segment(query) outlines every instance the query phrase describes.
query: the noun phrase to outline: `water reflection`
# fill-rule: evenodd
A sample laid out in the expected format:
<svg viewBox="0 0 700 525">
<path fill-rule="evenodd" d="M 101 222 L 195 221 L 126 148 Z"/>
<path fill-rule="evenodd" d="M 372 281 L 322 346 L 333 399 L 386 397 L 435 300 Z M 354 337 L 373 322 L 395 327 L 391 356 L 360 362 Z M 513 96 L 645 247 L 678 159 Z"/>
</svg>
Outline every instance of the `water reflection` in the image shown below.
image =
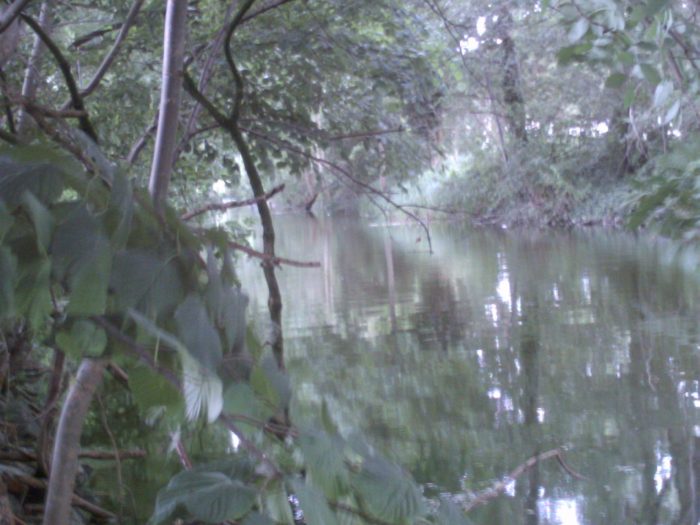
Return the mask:
<svg viewBox="0 0 700 525">
<path fill-rule="evenodd" d="M 700 515 L 700 356 L 698 332 L 698 283 L 695 276 L 670 260 L 668 246 L 637 241 L 623 234 L 578 234 L 475 232 L 447 226 L 434 228 L 435 255 L 429 256 L 416 241 L 417 230 L 410 227 L 388 229 L 295 217 L 277 219 L 280 255 L 322 261 L 322 270 L 286 268 L 281 273 L 288 368 L 297 387 L 296 418 L 310 417 L 325 399 L 344 433 L 362 432 L 369 441 L 411 469 L 418 480 L 440 491 L 478 491 L 534 454 L 562 445 L 569 447 L 567 460 L 590 479 L 586 482 L 573 478 L 551 461 L 530 470 L 513 484 L 511 494 L 472 512 L 475 523 L 541 524 L 660 523 L 697 525 Z M 248 264 L 241 276 L 252 298 L 251 309 L 264 324 L 266 312 L 264 283 L 255 263 Z"/>
</svg>

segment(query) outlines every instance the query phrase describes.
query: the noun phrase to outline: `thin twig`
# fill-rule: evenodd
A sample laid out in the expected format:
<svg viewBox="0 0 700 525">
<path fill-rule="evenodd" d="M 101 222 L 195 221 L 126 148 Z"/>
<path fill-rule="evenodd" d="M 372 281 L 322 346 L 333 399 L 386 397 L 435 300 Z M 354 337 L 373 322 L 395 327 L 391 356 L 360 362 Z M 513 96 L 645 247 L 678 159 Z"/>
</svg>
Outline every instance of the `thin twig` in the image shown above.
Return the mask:
<svg viewBox="0 0 700 525">
<path fill-rule="evenodd" d="M 85 44 L 89 43 L 90 41 L 105 35 L 111 32 L 119 30 L 123 24 L 122 22 L 116 22 L 111 24 L 106 27 L 96 30 L 79 37 L 71 43 L 69 47 L 76 49 Z"/>
<path fill-rule="evenodd" d="M 27 15 L 21 15 L 22 18 L 30 27 L 47 47 L 53 56 L 62 73 L 65 82 L 71 97 L 71 104 L 75 110 L 86 111 L 83 100 L 71 71 L 69 63 L 59 48 L 37 22 Z M 80 122 L 80 129 L 96 142 L 98 142 L 97 134 L 86 113 L 85 115 L 79 118 Z"/>
<path fill-rule="evenodd" d="M 278 0 L 268 5 L 261 8 L 245 16 L 241 20 L 241 24 L 248 22 L 256 17 L 290 2 L 294 0 Z"/>
<path fill-rule="evenodd" d="M 98 86 L 119 52 L 121 44 L 126 38 L 130 29 L 134 23 L 145 0 L 135 0 L 131 7 L 116 39 L 112 47 L 105 57 L 95 73 L 92 79 L 85 88 L 80 93 L 83 98 L 90 95 Z"/>
<path fill-rule="evenodd" d="M 129 165 L 133 165 L 135 162 L 138 156 L 145 147 L 147 143 L 149 137 L 154 133 L 157 128 L 157 124 L 159 117 L 158 111 L 156 111 L 153 121 L 143 134 L 132 146 L 127 156 L 127 161 Z"/>
<path fill-rule="evenodd" d="M 309 268 L 320 268 L 321 266 L 320 262 L 310 262 L 298 261 L 281 257 L 268 255 L 241 244 L 234 241 L 229 241 L 229 246 L 234 249 L 242 251 L 251 256 L 267 262 L 275 266 L 283 264 L 296 267 Z"/>
<path fill-rule="evenodd" d="M 264 195 L 240 201 L 232 201 L 221 203 L 211 203 L 201 208 L 186 213 L 181 216 L 181 220 L 186 221 L 190 220 L 195 217 L 210 211 L 225 211 L 232 208 L 242 207 L 256 204 L 262 200 L 268 200 L 278 193 L 284 190 L 286 184 L 282 184 L 273 188 Z"/>
<path fill-rule="evenodd" d="M 112 445 L 114 453 L 116 476 L 118 491 L 118 500 L 120 508 L 119 514 L 121 519 L 124 502 L 124 488 L 122 468 L 121 458 L 119 454 L 119 450 L 117 442 L 111 429 L 108 422 L 105 407 L 101 395 L 98 393 L 96 397 L 100 408 L 100 418 L 102 426 Z"/>
<path fill-rule="evenodd" d="M 331 141 L 335 141 L 349 139 L 360 139 L 384 135 L 391 134 L 402 133 L 407 130 L 401 126 L 397 128 L 384 130 L 368 131 L 345 134 L 337 135 L 328 137 L 324 140 Z"/>
</svg>

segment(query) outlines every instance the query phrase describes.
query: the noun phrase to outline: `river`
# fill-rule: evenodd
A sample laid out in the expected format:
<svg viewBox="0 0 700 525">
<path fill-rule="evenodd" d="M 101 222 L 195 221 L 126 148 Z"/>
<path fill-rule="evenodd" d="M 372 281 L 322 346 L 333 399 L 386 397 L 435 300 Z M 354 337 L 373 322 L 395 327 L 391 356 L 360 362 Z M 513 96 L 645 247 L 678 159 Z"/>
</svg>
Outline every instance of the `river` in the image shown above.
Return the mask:
<svg viewBox="0 0 700 525">
<path fill-rule="evenodd" d="M 356 433 L 409 470 L 428 494 L 461 494 L 480 491 L 505 480 L 505 494 L 468 514 L 475 524 L 590 524 L 661 523 L 696 524 L 700 518 L 700 341 L 698 330 L 699 275 L 694 264 L 678 258 L 673 244 L 612 232 L 539 232 L 476 230 L 441 223 L 431 227 L 434 253 L 430 255 L 424 233 L 415 226 L 384 227 L 298 216 L 277 216 L 277 253 L 288 258 L 320 261 L 322 269 L 284 267 L 278 272 L 284 300 L 283 321 L 287 366 L 295 389 L 292 413 L 296 421 L 312 420 L 324 402 L 344 435 Z M 239 276 L 251 299 L 250 314 L 263 334 L 266 326 L 266 288 L 257 261 L 246 262 Z M 554 459 L 543 461 L 512 480 L 506 474 L 534 456 L 562 446 L 568 471 Z"/>
</svg>

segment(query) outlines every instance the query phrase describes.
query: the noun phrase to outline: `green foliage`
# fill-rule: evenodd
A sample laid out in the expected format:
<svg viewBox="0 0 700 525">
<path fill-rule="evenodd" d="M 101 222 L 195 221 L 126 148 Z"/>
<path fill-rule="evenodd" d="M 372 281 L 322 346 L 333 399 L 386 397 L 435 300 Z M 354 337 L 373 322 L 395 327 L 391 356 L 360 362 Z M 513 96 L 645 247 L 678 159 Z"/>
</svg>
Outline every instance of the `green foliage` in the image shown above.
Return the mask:
<svg viewBox="0 0 700 525">
<path fill-rule="evenodd" d="M 107 337 L 103 329 L 97 326 L 92 321 L 81 319 L 74 322 L 69 331 L 65 330 L 59 331 L 56 335 L 56 342 L 61 350 L 67 354 L 78 359 L 84 356 L 95 357 L 102 355 L 107 345 Z"/>
<path fill-rule="evenodd" d="M 667 236 L 697 239 L 700 229 L 700 157 L 698 153 L 700 145 L 700 136 L 695 134 L 674 145 L 670 152 L 657 158 L 644 175 L 640 177 L 637 183 L 636 206 L 629 219 L 629 226 L 634 229 L 646 224 Z"/>
<path fill-rule="evenodd" d="M 333 505 L 350 500 L 355 506 L 343 511 L 354 514 L 358 523 L 364 523 L 363 515 L 397 525 L 408 524 L 427 514 L 423 496 L 409 474 L 372 452 L 352 449 L 338 433 L 326 409 L 321 415 L 325 430 L 306 429 L 282 448 L 277 438 L 265 431 L 265 420 L 287 412 L 292 393 L 289 379 L 270 355 L 249 356 L 244 350 L 246 298 L 237 287 L 226 239 L 216 230 L 189 231 L 170 209 L 160 223 L 122 172 L 91 179 L 76 170 L 64 173 L 47 162 L 37 162 L 46 177 L 54 180 L 49 192 L 42 177 L 17 178 L 22 150 L 1 153 L 0 160 L 12 169 L 0 176 L 0 216 L 2 223 L 0 239 L 0 292 L 3 298 L 0 321 L 27 319 L 37 339 L 55 345 L 73 359 L 109 354 L 128 364 L 130 394 L 145 421 L 155 413 L 167 414 L 166 424 L 171 425 L 181 413 L 184 400 L 185 425 L 203 415 L 212 423 L 224 410 L 226 417 L 246 421 L 246 445 L 253 454 L 239 453 L 177 473 L 159 493 L 150 523 L 157 524 L 181 517 L 211 524 L 233 519 L 251 524 L 294 523 L 290 495 L 311 525 L 342 523 Z M 52 158 L 53 152 L 33 149 L 33 159 Z M 150 367 L 132 365 L 136 356 L 149 362 L 153 359 Z M 180 372 L 181 380 L 173 385 L 172 372 Z M 307 478 L 299 480 L 303 468 Z"/>
<path fill-rule="evenodd" d="M 184 515 L 208 523 L 218 523 L 228 520 L 234 520 L 242 517 L 248 513 L 254 505 L 257 493 L 255 488 L 247 485 L 238 479 L 240 468 L 233 468 L 228 472 L 198 468 L 184 471 L 172 478 L 166 487 L 160 491 L 156 503 L 155 512 L 149 523 L 156 525 L 167 522 L 175 515 Z"/>
<path fill-rule="evenodd" d="M 384 521 L 399 524 L 413 523 L 415 519 L 425 514 L 426 511 L 421 493 L 411 478 L 402 472 L 400 468 L 379 457 L 366 457 L 362 463 L 360 472 L 352 477 L 352 485 L 362 506 L 371 514 Z"/>
</svg>

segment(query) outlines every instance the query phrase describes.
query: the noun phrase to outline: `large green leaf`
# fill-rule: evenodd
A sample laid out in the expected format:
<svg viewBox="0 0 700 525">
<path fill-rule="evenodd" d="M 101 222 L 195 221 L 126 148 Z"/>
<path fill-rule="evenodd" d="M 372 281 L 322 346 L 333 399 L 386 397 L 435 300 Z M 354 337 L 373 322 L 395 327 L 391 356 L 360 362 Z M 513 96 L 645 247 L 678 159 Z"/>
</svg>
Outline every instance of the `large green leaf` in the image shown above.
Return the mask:
<svg viewBox="0 0 700 525">
<path fill-rule="evenodd" d="M 172 478 L 167 487 L 161 490 L 158 495 L 154 514 L 150 523 L 162 523 L 169 519 L 178 506 L 184 507 L 192 518 L 208 523 L 220 523 L 227 520 L 236 520 L 248 513 L 253 507 L 256 497 L 256 490 L 237 480 L 231 478 L 220 472 L 191 470 L 184 471 Z"/>
<path fill-rule="evenodd" d="M 29 191 L 40 201 L 44 203 L 51 202 L 59 197 L 63 189 L 63 180 L 64 174 L 59 167 L 61 162 L 55 152 L 43 147 L 15 147 L 0 149 L 0 200 L 4 201 L 11 210 L 21 204 L 24 194 Z"/>
<path fill-rule="evenodd" d="M 133 397 L 140 409 L 144 412 L 150 408 L 157 406 L 164 406 L 174 408 L 181 405 L 181 394 L 160 374 L 154 372 L 148 368 L 140 366 L 134 368 L 129 371 L 129 387 Z"/>
<path fill-rule="evenodd" d="M 323 494 L 311 486 L 301 481 L 295 480 L 292 484 L 294 492 L 298 499 L 304 516 L 304 520 L 307 525 L 337 525 L 338 523 L 335 515 L 331 510 Z"/>
<path fill-rule="evenodd" d="M 52 216 L 48 209 L 31 193 L 27 191 L 24 195 L 22 200 L 33 222 L 36 234 L 37 245 L 42 254 L 46 254 L 49 247 L 54 226 L 54 221 Z"/>
<path fill-rule="evenodd" d="M 115 300 L 115 308 L 120 311 L 125 311 L 131 308 L 138 308 L 159 315 L 163 313 L 171 313 L 175 306 L 181 302 L 184 294 L 183 282 L 174 256 L 161 257 L 157 253 L 138 249 L 120 250 L 114 257 L 110 281 L 110 286 L 114 290 Z"/>
<path fill-rule="evenodd" d="M 274 482 L 265 493 L 264 504 L 266 514 L 270 516 L 275 523 L 279 525 L 295 525 L 295 521 L 292 512 L 287 491 L 282 482 Z"/>
<path fill-rule="evenodd" d="M 265 421 L 275 413 L 273 409 L 264 403 L 257 397 L 248 383 L 239 382 L 231 384 L 227 387 L 224 393 L 224 409 L 226 413 L 240 415 L 244 415 L 259 421 Z"/>
<path fill-rule="evenodd" d="M 77 358 L 88 357 L 97 357 L 103 354 L 107 344 L 107 337 L 103 329 L 88 320 L 79 320 L 72 325 L 70 331 L 62 331 L 57 334 L 56 339 L 59 348 L 67 354 Z"/>
<path fill-rule="evenodd" d="M 31 326 L 36 329 L 40 328 L 46 321 L 53 308 L 50 290 L 51 259 L 46 258 L 35 260 L 21 268 L 19 283 L 16 290 L 16 301 L 19 313 L 27 318 Z"/>
<path fill-rule="evenodd" d="M 276 525 L 271 519 L 264 515 L 254 512 L 246 517 L 242 523 L 242 525 Z"/>
<path fill-rule="evenodd" d="M 345 463 L 344 448 L 345 444 L 341 438 L 319 431 L 308 431 L 302 433 L 299 440 L 299 444 L 304 457 L 308 473 L 314 484 L 322 490 L 329 499 L 336 499 L 347 491 L 349 487 L 349 476 Z"/>
<path fill-rule="evenodd" d="M 654 65 L 650 64 L 640 64 L 640 68 L 643 76 L 652 86 L 655 86 L 661 82 L 661 77 L 657 69 Z"/>
<path fill-rule="evenodd" d="M 82 263 L 71 282 L 70 301 L 67 310 L 69 314 L 78 315 L 99 315 L 105 313 L 107 301 L 107 296 L 111 270 L 112 255 L 109 243 L 101 237 L 95 240 L 94 250 Z"/>
<path fill-rule="evenodd" d="M 352 483 L 360 501 L 365 510 L 376 517 L 394 524 L 412 523 L 414 519 L 424 514 L 425 510 L 422 494 L 409 475 L 400 468 L 378 457 L 374 456 L 365 459 L 360 472 L 353 477 Z"/>
<path fill-rule="evenodd" d="M 588 31 L 590 24 L 587 18 L 580 18 L 572 25 L 568 34 L 568 40 L 573 44 L 579 41 Z"/>
<path fill-rule="evenodd" d="M 465 513 L 459 509 L 456 505 L 447 499 L 443 499 L 440 504 L 437 515 L 437 525 L 469 525 L 471 524 L 470 520 L 466 517 Z"/>
<path fill-rule="evenodd" d="M 605 85 L 606 88 L 615 89 L 619 88 L 624 84 L 627 79 L 627 75 L 617 72 L 619 73 L 614 73 L 609 76 L 606 80 Z"/>
<path fill-rule="evenodd" d="M 206 308 L 199 297 L 192 293 L 177 309 L 175 313 L 175 318 L 177 325 L 179 338 L 185 345 L 192 356 L 197 362 L 208 370 L 214 372 L 220 364 L 222 357 L 221 341 L 217 332 L 209 319 Z"/>
<path fill-rule="evenodd" d="M 251 373 L 250 382 L 252 388 L 258 397 L 270 405 L 279 410 L 287 407 L 291 396 L 291 389 L 288 376 L 282 371 L 278 367 L 273 357 L 269 356 L 262 360 L 262 364 L 254 366 Z"/>
<path fill-rule="evenodd" d="M 56 226 L 52 240 L 51 249 L 54 274 L 58 280 L 71 279 L 91 258 L 98 244 L 104 240 L 101 225 L 95 216 L 89 212 L 84 204 L 75 204 L 70 209 L 64 220 Z"/>
</svg>

